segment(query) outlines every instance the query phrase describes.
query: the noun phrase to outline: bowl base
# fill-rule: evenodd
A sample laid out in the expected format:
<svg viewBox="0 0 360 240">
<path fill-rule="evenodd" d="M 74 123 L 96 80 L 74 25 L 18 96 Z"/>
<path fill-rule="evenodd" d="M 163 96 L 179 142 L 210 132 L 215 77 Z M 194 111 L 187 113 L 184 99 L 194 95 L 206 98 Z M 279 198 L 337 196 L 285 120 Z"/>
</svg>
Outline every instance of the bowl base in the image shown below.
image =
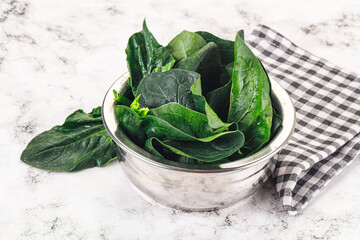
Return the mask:
<svg viewBox="0 0 360 240">
<path fill-rule="evenodd" d="M 158 201 L 148 195 L 134 184 L 131 180 L 128 179 L 128 181 L 136 193 L 142 197 L 145 201 L 153 205 L 155 205 L 161 208 L 165 209 L 169 208 L 177 210 L 184 212 L 215 212 L 219 210 L 220 209 L 226 208 L 240 203 L 245 201 L 258 191 L 261 189 L 262 185 L 257 188 L 250 194 L 246 196 L 245 196 L 237 201 L 232 202 L 228 204 L 224 204 L 217 206 L 219 207 L 201 208 L 191 208 L 183 207 L 175 205 L 172 205 L 162 201 Z"/>
</svg>

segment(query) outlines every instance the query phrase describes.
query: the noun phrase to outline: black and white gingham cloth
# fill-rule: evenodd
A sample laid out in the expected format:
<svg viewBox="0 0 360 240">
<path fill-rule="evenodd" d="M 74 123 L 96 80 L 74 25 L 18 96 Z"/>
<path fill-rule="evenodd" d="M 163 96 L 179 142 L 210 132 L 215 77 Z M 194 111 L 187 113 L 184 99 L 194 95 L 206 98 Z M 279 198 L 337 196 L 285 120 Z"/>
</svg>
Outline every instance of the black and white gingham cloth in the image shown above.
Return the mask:
<svg viewBox="0 0 360 240">
<path fill-rule="evenodd" d="M 298 47 L 285 37 L 266 26 L 260 25 L 251 35 L 247 41 L 256 55 L 261 59 L 271 78 L 277 81 L 290 95 L 295 105 L 297 116 L 295 131 L 288 143 L 284 148 L 273 160 L 272 176 L 285 211 L 293 215 L 306 206 L 309 200 L 317 194 L 321 188 L 327 185 L 334 176 L 351 163 L 360 148 L 360 79 L 357 75 L 348 72 Z"/>
</svg>

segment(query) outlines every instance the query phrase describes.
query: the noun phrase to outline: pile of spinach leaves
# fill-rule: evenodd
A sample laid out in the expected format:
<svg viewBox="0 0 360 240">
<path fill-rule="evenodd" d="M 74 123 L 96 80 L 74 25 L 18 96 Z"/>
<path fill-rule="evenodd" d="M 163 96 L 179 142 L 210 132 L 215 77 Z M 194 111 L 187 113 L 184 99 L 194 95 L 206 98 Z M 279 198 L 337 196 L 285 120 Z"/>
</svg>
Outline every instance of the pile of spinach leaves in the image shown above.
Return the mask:
<svg viewBox="0 0 360 240">
<path fill-rule="evenodd" d="M 237 33 L 234 41 L 225 40 L 206 32 L 195 32 L 183 31 L 168 43 L 166 47 L 160 45 L 148 29 L 144 20 L 143 30 L 131 36 L 126 50 L 128 67 L 130 75 L 127 89 L 120 93 L 115 92 L 116 99 L 120 98 L 115 107 L 119 126 L 133 142 L 155 155 L 172 160 L 187 163 L 225 162 L 245 157 L 257 151 L 265 145 L 281 125 L 282 120 L 272 105 L 270 81 L 264 67 L 244 42 L 244 34 L 242 30 Z"/>
<path fill-rule="evenodd" d="M 194 32 L 184 31 L 171 40 L 167 46 L 160 45 L 143 21 L 143 30 L 130 36 L 126 50 L 129 76 L 127 87 L 121 91 L 114 91 L 115 108 L 119 126 L 133 142 L 153 154 L 167 159 L 184 163 L 195 163 L 200 164 L 212 162 L 222 163 L 245 157 L 257 151 L 267 143 L 281 125 L 282 120 L 274 107 L 270 96 L 271 88 L 268 76 L 263 66 L 244 42 L 244 34 L 242 30 L 237 33 L 234 41 L 225 40 L 206 32 Z M 116 158 L 116 146 L 107 133 L 101 120 L 101 106 L 87 114 L 78 109 L 66 119 L 65 123 L 40 134 L 31 140 L 21 156 L 22 161 L 34 167 L 50 171 L 75 171 L 87 168 L 103 166 Z"/>
</svg>

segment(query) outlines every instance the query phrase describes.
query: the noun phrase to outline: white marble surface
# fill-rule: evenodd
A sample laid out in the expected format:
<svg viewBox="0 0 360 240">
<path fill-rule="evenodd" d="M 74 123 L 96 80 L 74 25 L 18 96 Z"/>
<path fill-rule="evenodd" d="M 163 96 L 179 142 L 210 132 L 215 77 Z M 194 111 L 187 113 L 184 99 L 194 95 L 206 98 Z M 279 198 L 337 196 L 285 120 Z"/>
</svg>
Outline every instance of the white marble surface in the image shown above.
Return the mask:
<svg viewBox="0 0 360 240">
<path fill-rule="evenodd" d="M 131 188 L 116 161 L 104 168 L 91 169 L 75 173 L 52 173 L 31 168 L 21 162 L 19 156 L 29 140 L 37 134 L 57 124 L 61 124 L 68 114 L 79 108 L 89 111 L 93 107 L 100 105 L 105 92 L 111 83 L 127 69 L 124 51 L 129 35 L 140 30 L 143 17 L 147 18 L 149 28 L 163 45 L 182 30 L 206 30 L 231 39 L 238 30 L 243 27 L 248 35 L 259 22 L 277 30 L 304 48 L 354 72 L 360 73 L 360 4 L 358 0 L 338 1 L 312 1 L 308 0 L 284 1 L 113 1 L 78 0 L 46 1 L 0 0 L 0 104 L 2 112 L 0 120 L 0 239 L 240 239 L 357 239 L 360 235 L 360 158 L 356 159 L 352 165 L 345 170 L 298 215 L 293 218 L 284 213 L 271 183 L 253 196 L 230 208 L 208 213 L 188 213 L 174 210 L 146 202 Z"/>
</svg>

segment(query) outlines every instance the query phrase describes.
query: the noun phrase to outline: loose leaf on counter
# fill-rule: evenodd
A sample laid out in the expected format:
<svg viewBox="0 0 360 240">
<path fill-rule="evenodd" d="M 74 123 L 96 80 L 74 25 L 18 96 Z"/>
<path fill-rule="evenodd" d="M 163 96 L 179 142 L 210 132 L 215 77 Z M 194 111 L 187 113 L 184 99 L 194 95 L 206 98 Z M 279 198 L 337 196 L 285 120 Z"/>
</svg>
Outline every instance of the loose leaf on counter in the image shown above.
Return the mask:
<svg viewBox="0 0 360 240">
<path fill-rule="evenodd" d="M 176 60 L 177 61 L 179 61 L 186 58 L 190 56 L 200 49 L 201 48 L 206 45 L 206 41 L 200 36 L 199 35 L 192 32 L 186 31 L 184 30 L 178 35 L 170 41 L 166 48 L 170 53 Z"/>
<path fill-rule="evenodd" d="M 220 76 L 221 70 L 220 58 L 217 45 L 212 42 L 210 42 L 192 54 L 178 62 L 175 66 L 177 68 L 191 71 L 195 71 L 201 75 L 202 86 L 202 90 L 203 94 L 204 94 L 221 86 L 221 84 L 219 80 Z"/>
<path fill-rule="evenodd" d="M 234 52 L 235 56 L 230 97 L 230 102 L 228 118 L 228 122 L 237 122 L 239 128 L 245 135 L 244 152 L 251 153 L 256 151 L 269 141 L 271 130 L 272 119 L 273 113 L 270 95 L 270 87 L 269 80 L 266 73 L 262 67 L 259 61 L 237 33 L 235 41 L 235 47 Z"/>
<path fill-rule="evenodd" d="M 194 159 L 201 161 L 208 162 L 212 162 L 223 159 L 231 155 L 244 145 L 244 135 L 239 131 L 230 131 L 217 138 L 210 142 L 197 142 L 164 140 L 162 141 L 156 138 L 151 138 L 146 141 L 152 141 L 157 143 L 146 144 L 149 145 L 154 146 L 157 144 L 161 146 L 170 150 L 176 154 Z M 160 150 L 155 150 L 158 152 Z"/>
<path fill-rule="evenodd" d="M 43 132 L 32 139 L 23 152 L 21 156 L 21 160 L 28 165 L 45 170 L 63 172 L 70 172 L 88 168 L 105 166 L 109 162 L 116 159 L 116 154 L 115 145 L 106 131 L 102 122 L 101 115 L 101 107 L 93 109 L 90 113 L 86 114 L 81 110 L 77 110 L 66 119 L 63 125 L 54 127 L 48 131 Z"/>
<path fill-rule="evenodd" d="M 127 56 L 127 62 L 130 75 L 130 79 L 129 83 L 132 89 L 134 96 L 138 86 L 143 78 L 152 72 L 161 72 L 166 71 L 172 68 L 175 62 L 175 60 L 164 47 L 159 44 L 152 34 L 148 29 L 144 19 L 143 26 L 143 31 L 133 34 L 129 39 L 127 47 L 125 51 Z"/>
</svg>

